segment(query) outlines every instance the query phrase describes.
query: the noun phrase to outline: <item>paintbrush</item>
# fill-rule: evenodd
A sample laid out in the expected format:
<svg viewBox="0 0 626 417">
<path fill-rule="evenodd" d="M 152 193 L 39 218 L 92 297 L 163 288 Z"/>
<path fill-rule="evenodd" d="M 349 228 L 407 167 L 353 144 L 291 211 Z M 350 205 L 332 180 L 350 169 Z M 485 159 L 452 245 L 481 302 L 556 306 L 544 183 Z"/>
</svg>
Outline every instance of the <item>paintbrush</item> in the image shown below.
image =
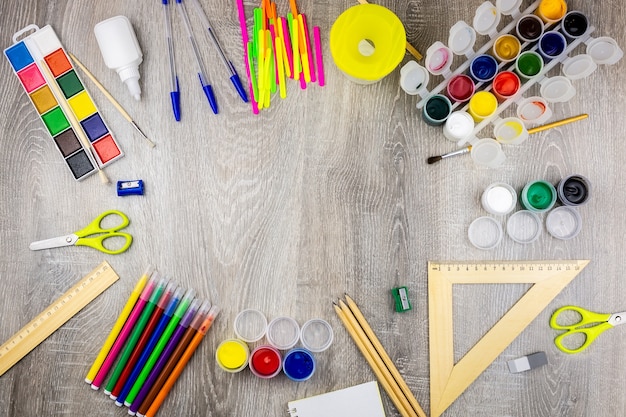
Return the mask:
<svg viewBox="0 0 626 417">
<path fill-rule="evenodd" d="M 575 116 L 529 129 L 527 133 L 532 134 L 537 133 L 546 130 L 557 127 L 587 118 L 589 114 L 583 114 Z M 466 146 L 468 147 L 462 149 L 445 154 L 437 156 L 428 157 L 427 162 L 429 164 L 433 164 L 443 159 L 454 156 L 465 154 L 471 152 L 471 146 Z"/>
</svg>

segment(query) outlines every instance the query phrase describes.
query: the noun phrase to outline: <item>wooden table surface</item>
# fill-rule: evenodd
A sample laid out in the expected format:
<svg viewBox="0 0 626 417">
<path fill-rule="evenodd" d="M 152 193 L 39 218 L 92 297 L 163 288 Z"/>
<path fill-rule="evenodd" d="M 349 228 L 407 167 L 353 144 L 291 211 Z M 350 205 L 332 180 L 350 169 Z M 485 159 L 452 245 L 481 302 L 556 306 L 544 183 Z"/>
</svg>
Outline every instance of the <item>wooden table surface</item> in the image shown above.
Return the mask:
<svg viewBox="0 0 626 417">
<path fill-rule="evenodd" d="M 432 261 L 513 261 L 590 259 L 589 264 L 442 415 L 447 416 L 622 416 L 626 414 L 624 349 L 626 333 L 619 329 L 605 333 L 585 352 L 570 356 L 556 349 L 548 322 L 553 310 L 572 303 L 602 313 L 626 309 L 623 272 L 626 189 L 624 185 L 626 78 L 623 59 L 613 66 L 600 65 L 588 79 L 573 81 L 578 93 L 569 102 L 554 104 L 552 121 L 583 113 L 590 114 L 586 120 L 533 135 L 524 144 L 503 146 L 507 160 L 496 169 L 477 166 L 467 154 L 429 165 L 426 158 L 458 149 L 443 137 L 441 128 L 425 125 L 416 106 L 418 99 L 399 88 L 400 67 L 377 83 L 361 86 L 345 77 L 331 59 L 329 29 L 340 14 L 355 3 L 348 1 L 300 1 L 299 8 L 321 31 L 327 85 L 311 84 L 304 90 L 290 79 L 285 100 L 273 96 L 270 108 L 255 116 L 236 94 L 196 15 L 189 9 L 200 52 L 220 105 L 219 115 L 213 114 L 198 84 L 194 59 L 178 12 L 172 11 L 177 65 L 181 89 L 182 122 L 174 122 L 169 101 L 169 75 L 160 2 L 112 0 L 105 2 L 24 0 L 0 5 L 0 24 L 3 48 L 12 45 L 12 34 L 29 24 L 52 25 L 67 50 L 79 57 L 157 145 L 151 149 L 86 77 L 81 77 L 126 155 L 104 170 L 111 181 L 143 179 L 145 195 L 117 197 L 115 184 L 103 185 L 97 175 L 75 182 L 6 59 L 2 65 L 0 113 L 0 340 L 6 340 L 104 259 L 122 278 L 0 378 L 0 416 L 123 416 L 127 412 L 82 381 L 138 278 L 149 265 L 223 309 L 162 408 L 159 415 L 230 416 L 286 416 L 288 401 L 374 380 L 374 374 L 333 311 L 332 302 L 347 293 L 355 299 L 424 410 L 430 415 L 427 262 Z M 480 194 L 491 182 L 502 181 L 520 191 L 527 182 L 542 178 L 554 184 L 571 173 L 585 175 L 593 185 L 591 201 L 578 209 L 583 221 L 581 234 L 570 240 L 553 239 L 544 228 L 539 240 L 524 246 L 505 236 L 498 247 L 487 251 L 474 248 L 467 238 L 468 225 L 476 218 L 487 214 L 480 204 Z M 295 383 L 282 374 L 270 380 L 257 379 L 248 369 L 234 375 L 220 370 L 214 358 L 218 343 L 233 336 L 234 317 L 245 308 L 258 308 L 270 319 L 287 315 L 302 324 L 310 318 L 325 318 L 334 329 L 334 342 L 327 351 L 316 354 L 318 368 L 310 381 Z M 458 361 L 530 286 L 525 284 L 462 286 L 454 292 L 454 354 Z M 480 1 L 386 0 L 378 3 L 395 12 L 405 25 L 408 41 L 423 53 L 436 40 L 447 42 L 449 28 L 460 19 L 470 24 Z M 115 72 L 105 67 L 92 30 L 99 21 L 120 14 L 131 20 L 145 57 L 140 67 L 141 101 L 134 100 Z M 29 250 L 29 242 L 77 230 L 105 209 L 121 209 L 131 220 L 132 247 L 121 255 L 106 255 L 84 246 L 36 251 Z M 245 75 L 236 2 L 200 0 L 238 72 Z M 620 1 L 570 1 L 567 7 L 584 12 L 596 28 L 593 37 L 610 36 L 626 47 L 626 12 Z M 548 365 L 523 373 L 509 373 L 507 361 L 539 351 L 547 352 Z M 413 310 L 395 313 L 391 288 L 407 285 Z M 386 415 L 400 415 L 381 388 Z M 256 2 L 245 1 L 249 26 Z M 285 0 L 278 4 L 278 15 L 286 15 L 290 8 Z M 477 46 L 489 39 L 479 34 Z M 492 126 L 479 136 L 492 136 Z M 432 75 L 431 86 L 442 79 Z M 504 225 L 507 217 L 494 217 Z"/>
</svg>

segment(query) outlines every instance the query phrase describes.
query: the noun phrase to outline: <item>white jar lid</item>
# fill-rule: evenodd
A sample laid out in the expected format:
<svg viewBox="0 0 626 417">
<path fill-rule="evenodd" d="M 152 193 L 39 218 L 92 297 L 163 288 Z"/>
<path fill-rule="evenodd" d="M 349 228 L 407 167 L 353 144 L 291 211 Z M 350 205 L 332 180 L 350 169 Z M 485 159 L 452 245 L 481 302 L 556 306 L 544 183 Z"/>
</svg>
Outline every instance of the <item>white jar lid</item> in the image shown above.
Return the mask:
<svg viewBox="0 0 626 417">
<path fill-rule="evenodd" d="M 570 239 L 578 235 L 582 227 L 582 218 L 575 208 L 568 206 L 560 206 L 550 211 L 546 218 L 546 227 L 548 231 L 553 237 L 564 240 Z"/>
<path fill-rule="evenodd" d="M 528 210 L 520 210 L 510 216 L 507 222 L 507 233 L 511 239 L 519 243 L 526 244 L 533 242 L 541 235 L 542 229 L 541 221 L 538 215 Z"/>
<path fill-rule="evenodd" d="M 247 309 L 240 312 L 236 317 L 234 323 L 234 330 L 237 338 L 250 343 L 258 341 L 265 335 L 267 328 L 267 320 L 265 316 L 261 311 L 254 309 Z"/>
<path fill-rule="evenodd" d="M 300 337 L 303 346 L 311 352 L 321 352 L 327 349 L 333 343 L 333 330 L 329 323 L 321 319 L 310 319 L 302 327 Z"/>
<path fill-rule="evenodd" d="M 503 232 L 501 224 L 491 217 L 484 216 L 476 219 L 470 224 L 468 231 L 468 236 L 470 241 L 476 248 L 486 250 L 494 248 L 499 244 L 502 238 Z"/>
<path fill-rule="evenodd" d="M 289 349 L 296 345 L 300 337 L 300 327 L 296 320 L 290 317 L 280 316 L 282 317 L 277 317 L 271 320 L 267 328 L 267 339 L 270 344 L 278 349 L 285 350 Z"/>
</svg>

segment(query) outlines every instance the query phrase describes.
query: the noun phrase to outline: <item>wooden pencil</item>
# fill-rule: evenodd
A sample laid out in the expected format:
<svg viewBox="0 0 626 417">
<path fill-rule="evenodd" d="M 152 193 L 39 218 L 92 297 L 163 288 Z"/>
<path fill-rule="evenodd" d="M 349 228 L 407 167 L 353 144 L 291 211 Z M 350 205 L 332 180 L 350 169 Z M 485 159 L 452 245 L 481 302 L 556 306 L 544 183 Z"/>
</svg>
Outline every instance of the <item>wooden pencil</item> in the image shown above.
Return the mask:
<svg viewBox="0 0 626 417">
<path fill-rule="evenodd" d="M 378 356 L 373 348 L 368 349 L 362 337 L 358 335 L 359 326 L 356 330 L 349 320 L 350 311 L 344 303 L 345 309 L 341 307 L 339 304 L 333 303 L 336 312 L 348 332 L 374 372 L 380 384 L 381 384 L 395 406 L 403 417 L 415 417 L 417 416 L 410 406 L 408 402 L 394 382 L 393 378 Z"/>
<path fill-rule="evenodd" d="M 358 323 L 374 347 L 396 382 L 418 416 L 423 417 L 427 416 L 419 404 L 408 386 L 402 377 L 391 359 L 369 325 L 369 324 L 352 298 L 345 294 L 346 301 L 348 306 L 352 312 Z"/>
</svg>

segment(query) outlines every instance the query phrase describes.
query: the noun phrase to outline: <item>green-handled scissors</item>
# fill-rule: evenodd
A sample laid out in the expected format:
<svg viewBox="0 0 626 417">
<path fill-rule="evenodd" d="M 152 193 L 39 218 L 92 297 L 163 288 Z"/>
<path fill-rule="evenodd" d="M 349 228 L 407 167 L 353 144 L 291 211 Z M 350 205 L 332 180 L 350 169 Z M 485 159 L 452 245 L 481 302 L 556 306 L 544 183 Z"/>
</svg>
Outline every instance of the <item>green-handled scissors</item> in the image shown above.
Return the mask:
<svg viewBox="0 0 626 417">
<path fill-rule="evenodd" d="M 32 250 L 37 250 L 75 245 L 78 246 L 88 246 L 108 254 L 119 254 L 127 250 L 130 246 L 132 242 L 132 237 L 130 234 L 118 231 L 129 225 L 129 218 L 122 212 L 115 210 L 110 210 L 102 213 L 84 228 L 71 234 L 34 242 L 28 247 Z M 124 242 L 121 246 L 114 249 L 105 248 L 104 241 L 112 238 L 122 238 Z M 122 218 L 120 223 L 111 227 L 102 228 L 102 221 L 109 216 Z M 112 239 L 108 243 L 115 243 L 120 239 Z"/>
<path fill-rule="evenodd" d="M 554 344 L 562 351 L 569 354 L 578 353 L 584 350 L 603 332 L 618 325 L 626 323 L 626 312 L 621 312 L 609 314 L 598 313 L 589 311 L 577 306 L 568 305 L 557 309 L 553 314 L 550 320 L 550 326 L 554 329 L 566 331 L 555 338 Z M 582 344 L 577 348 L 572 349 L 568 348 L 562 343 L 566 337 L 581 333 L 585 338 Z M 579 315 L 580 319 L 574 323 L 562 325 L 558 323 L 558 318 L 563 312 L 573 311 Z"/>
</svg>

